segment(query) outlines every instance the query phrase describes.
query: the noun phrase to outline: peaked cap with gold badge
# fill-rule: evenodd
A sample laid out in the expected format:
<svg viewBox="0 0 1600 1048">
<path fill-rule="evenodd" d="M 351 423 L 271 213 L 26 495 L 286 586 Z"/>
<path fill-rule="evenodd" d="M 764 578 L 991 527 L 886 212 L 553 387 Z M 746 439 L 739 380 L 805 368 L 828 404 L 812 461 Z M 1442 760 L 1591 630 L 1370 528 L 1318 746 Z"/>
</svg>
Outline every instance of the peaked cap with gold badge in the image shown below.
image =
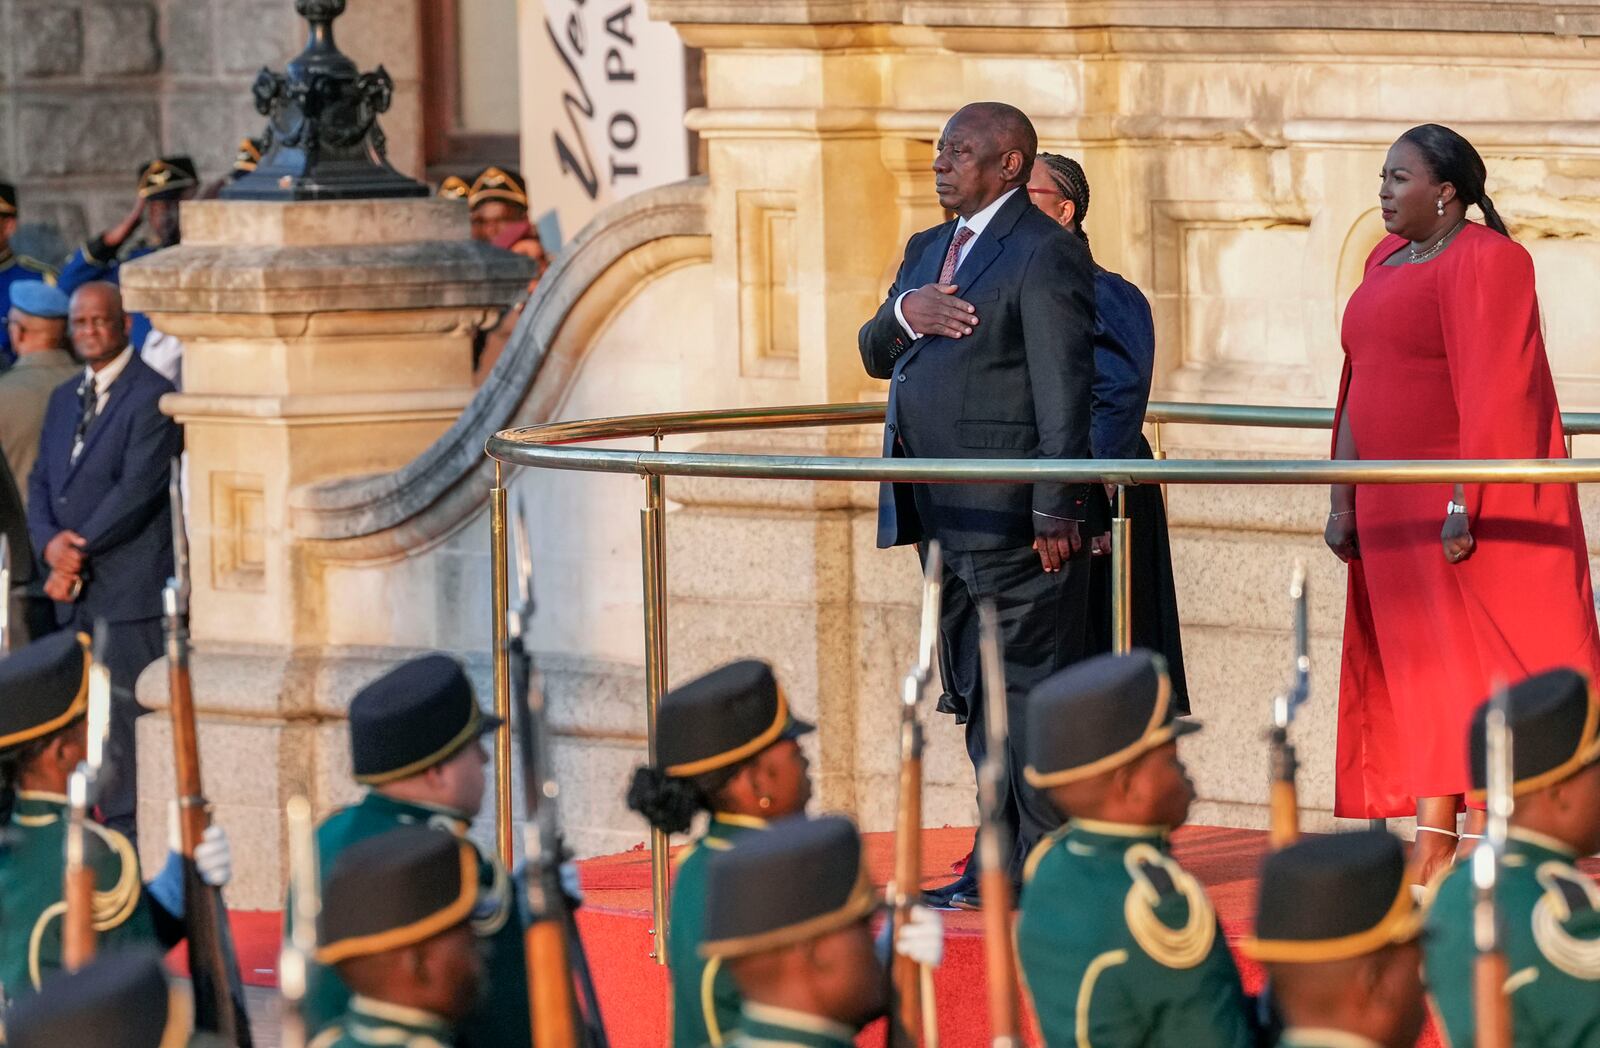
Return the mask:
<svg viewBox="0 0 1600 1048">
<path fill-rule="evenodd" d="M 365 686 L 352 700 L 349 717 L 352 770 L 357 783 L 377 785 L 412 776 L 447 759 L 503 722 L 496 716 L 482 712 L 469 679 L 457 659 L 436 653 L 409 660 Z"/>
<path fill-rule="evenodd" d="M 1200 730 L 1198 722 L 1173 716 L 1171 685 L 1164 658 L 1148 650 L 1138 649 L 1122 654 L 1102 654 L 1070 666 L 1039 683 L 1027 696 L 1026 780 L 1038 790 L 1084 780 L 1112 770 L 1177 737 Z"/>
<path fill-rule="evenodd" d="M 33 642 L 0 662 L 0 752 L 44 737 L 70 724 L 87 711 L 88 669 L 91 661 L 89 636 L 71 631 L 60 631 Z"/>
<path fill-rule="evenodd" d="M 712 855 L 708 868 L 707 907 L 702 955 L 709 958 L 739 957 L 793 945 L 839 930 L 875 911 L 880 901 L 862 862 L 862 840 L 853 822 L 840 815 L 811 819 L 802 815 L 776 821 L 765 832 L 743 836 L 731 849 Z"/>
<path fill-rule="evenodd" d="M 1318 963 L 1345 960 L 1371 953 L 1385 946 L 1415 939 L 1422 929 L 1422 914 L 1414 901 L 1406 871 L 1406 858 L 1401 842 L 1385 830 L 1366 830 L 1308 837 L 1266 857 L 1260 879 L 1255 935 L 1243 941 L 1240 949 L 1255 960 L 1271 963 Z"/>
<path fill-rule="evenodd" d="M 662 771 L 671 777 L 690 778 L 733 766 L 783 739 L 792 739 L 816 730 L 814 725 L 794 717 L 768 663 L 757 660 L 741 660 L 722 666 L 667 693 L 662 699 L 657 722 L 657 756 Z"/>
<path fill-rule="evenodd" d="M 157 158 L 140 168 L 137 191 L 140 198 L 162 200 L 175 198 L 199 185 L 197 169 L 192 159 L 182 154 Z"/>
<path fill-rule="evenodd" d="M 486 168 L 475 177 L 468 192 L 468 202 L 471 209 L 492 201 L 502 201 L 524 209 L 529 206 L 526 185 L 519 172 L 514 169 L 491 166 Z"/>
</svg>

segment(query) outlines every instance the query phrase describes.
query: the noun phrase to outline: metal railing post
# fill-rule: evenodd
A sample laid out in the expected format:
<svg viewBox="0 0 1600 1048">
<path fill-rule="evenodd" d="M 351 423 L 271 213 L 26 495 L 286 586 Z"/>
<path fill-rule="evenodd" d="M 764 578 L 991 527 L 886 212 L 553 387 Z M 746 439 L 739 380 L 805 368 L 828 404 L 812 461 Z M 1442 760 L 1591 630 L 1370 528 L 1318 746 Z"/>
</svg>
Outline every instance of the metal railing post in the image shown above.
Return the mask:
<svg viewBox="0 0 1600 1048">
<path fill-rule="evenodd" d="M 654 766 L 657 762 L 657 717 L 660 701 L 667 688 L 667 615 L 664 483 L 661 475 L 646 475 L 646 506 L 641 512 L 641 546 L 642 560 L 648 760 Z M 669 928 L 669 843 L 666 833 L 652 826 L 650 836 L 652 905 L 651 956 L 661 965 L 666 965 Z M 655 433 L 653 440 L 655 450 L 660 451 L 661 437 Z"/>
<path fill-rule="evenodd" d="M 497 855 L 504 868 L 509 870 L 514 864 L 513 839 L 511 719 L 508 638 L 508 561 L 507 492 L 504 486 L 503 465 L 496 460 L 494 485 L 490 492 L 493 651 L 492 655 L 494 711 L 502 722 L 495 730 L 494 749 L 495 767 L 496 839 Z"/>
<path fill-rule="evenodd" d="M 1122 653 L 1132 649 L 1131 523 L 1126 515 L 1125 485 L 1117 484 L 1115 513 L 1111 525 L 1111 552 L 1112 643 L 1114 652 Z"/>
</svg>

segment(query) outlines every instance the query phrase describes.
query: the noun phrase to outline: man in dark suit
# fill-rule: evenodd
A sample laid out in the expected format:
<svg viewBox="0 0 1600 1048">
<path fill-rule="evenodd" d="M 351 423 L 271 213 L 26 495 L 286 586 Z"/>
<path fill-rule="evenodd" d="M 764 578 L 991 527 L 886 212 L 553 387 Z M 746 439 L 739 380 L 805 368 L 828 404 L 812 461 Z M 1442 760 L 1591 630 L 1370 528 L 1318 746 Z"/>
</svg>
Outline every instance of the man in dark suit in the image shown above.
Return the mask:
<svg viewBox="0 0 1600 1048">
<path fill-rule="evenodd" d="M 72 295 L 69 320 L 74 348 L 87 365 L 83 375 L 56 388 L 48 404 L 37 458 L 29 480 L 28 521 L 33 544 L 48 571 L 45 593 L 55 601 L 57 622 L 88 631 L 102 618 L 109 626 L 107 661 L 113 683 L 113 707 L 106 773 L 99 800 L 105 824 L 127 834 L 133 830 L 135 799 L 134 720 L 142 712 L 133 695 L 138 674 L 162 652 L 162 588 L 174 569 L 168 487 L 171 459 L 181 451 L 181 429 L 159 410 L 159 398 L 175 387 L 142 361 L 127 341 L 131 326 L 115 284 L 90 281 Z"/>
<path fill-rule="evenodd" d="M 868 374 L 891 380 L 884 443 L 885 457 L 1089 459 L 1094 303 L 1092 264 L 1084 245 L 1033 206 L 1025 190 L 1038 142 L 1026 115 L 1003 103 L 975 103 L 956 113 L 943 130 L 933 167 L 940 204 L 958 218 L 911 237 L 894 285 L 875 315 L 860 330 L 859 347 Z M 1004 648 L 1011 733 L 1005 809 L 1016 846 L 1011 872 L 1017 881 L 1026 851 L 1060 821 L 1051 808 L 1022 778 L 1023 699 L 1032 686 L 1084 654 L 1088 606 L 1088 545 L 1105 507 L 1091 499 L 1098 485 L 1039 484 L 884 485 L 880 498 L 879 547 L 939 540 L 945 555 L 941 661 L 947 700 L 967 713 L 967 747 L 976 767 L 986 747 L 975 608 L 985 598 L 995 601 Z M 971 861 L 962 879 L 932 894 L 931 902 L 976 903 Z"/>
</svg>

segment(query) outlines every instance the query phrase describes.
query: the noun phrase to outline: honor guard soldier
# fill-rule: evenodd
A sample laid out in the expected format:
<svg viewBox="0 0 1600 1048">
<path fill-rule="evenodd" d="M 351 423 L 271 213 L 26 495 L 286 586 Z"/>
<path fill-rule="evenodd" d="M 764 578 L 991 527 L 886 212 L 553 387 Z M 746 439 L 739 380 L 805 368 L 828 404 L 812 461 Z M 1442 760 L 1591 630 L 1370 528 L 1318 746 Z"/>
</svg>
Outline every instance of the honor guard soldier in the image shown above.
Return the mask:
<svg viewBox="0 0 1600 1048">
<path fill-rule="evenodd" d="M 480 1004 L 458 1025 L 458 1041 L 473 1048 L 527 1048 L 529 1003 L 522 929 L 508 875 L 494 859 L 480 854 L 464 837 L 484 798 L 487 755 L 480 739 L 500 725 L 499 718 L 481 712 L 472 686 L 458 661 L 440 653 L 407 661 L 362 689 L 352 700 L 349 713 L 351 762 L 355 780 L 369 789 L 360 803 L 331 814 L 316 830 L 320 869 L 324 882 L 345 852 L 357 843 L 404 825 L 444 828 L 462 839 L 475 856 L 479 897 L 470 916 L 470 927 L 488 950 L 487 988 Z M 346 1010 L 350 990 L 337 972 L 318 965 L 312 970 L 304 1016 L 308 1031 L 320 1030 Z"/>
<path fill-rule="evenodd" d="M 471 844 L 446 829 L 405 826 L 357 841 L 344 851 L 325 878 L 318 922 L 318 963 L 333 966 L 353 992 L 345 1012 L 311 1042 L 311 1048 L 355 1048 L 380 1044 L 394 1048 L 452 1048 L 454 1027 L 480 1000 L 485 975 L 483 954 L 471 924 L 480 902 L 479 856 Z M 527 1009 L 505 1019 L 528 1025 Z"/>
<path fill-rule="evenodd" d="M 198 171 L 190 157 L 180 155 L 157 158 L 139 169 L 135 206 L 119 224 L 90 240 L 72 256 L 57 281 L 69 296 L 81 286 L 94 281 L 119 282 L 120 264 L 180 243 L 180 202 L 194 196 L 199 187 Z M 154 330 L 144 313 L 130 313 L 129 342 L 146 363 L 177 384 L 181 361 L 182 344 L 176 338 Z M 148 232 L 140 243 L 130 243 L 130 237 L 142 225 Z"/>
<path fill-rule="evenodd" d="M 1278 1044 L 1284 1048 L 1412 1048 L 1427 1017 L 1421 978 L 1421 913 L 1412 897 L 1402 844 L 1385 830 L 1366 830 L 1308 838 L 1268 856 L 1262 868 L 1254 936 L 1240 944 L 1244 954 L 1266 965 L 1274 1000 L 1287 1026 Z"/>
<path fill-rule="evenodd" d="M 1502 919 L 1514 1042 L 1522 1048 L 1575 1048 L 1600 1044 L 1600 887 L 1574 863 L 1600 850 L 1600 710 L 1592 680 L 1574 669 L 1559 668 L 1532 676 L 1509 688 L 1507 719 L 1512 734 L 1513 807 L 1507 849 L 1494 894 Z M 1474 1039 L 1473 965 L 1474 961 L 1472 863 L 1462 861 L 1438 885 L 1429 908 L 1424 949 L 1427 982 L 1436 1013 L 1453 1045 L 1471 1045 Z M 1477 710 L 1469 730 L 1470 770 L 1475 797 L 1481 800 L 1487 780 L 1486 704 Z"/>
<path fill-rule="evenodd" d="M 1025 776 L 1070 821 L 1040 842 L 1026 863 L 1017 938 L 1018 956 L 1045 1042 L 1052 1046 L 1226 1048 L 1253 1046 L 1256 1035 L 1236 968 L 1204 889 L 1170 855 L 1169 834 L 1186 819 L 1195 792 L 1177 752 L 1176 739 L 1198 729 L 1196 722 L 1173 718 L 1170 683 L 1159 655 L 1139 650 L 1094 657 L 1047 678 L 1027 695 Z"/>
<path fill-rule="evenodd" d="M 183 1048 L 191 1042 L 191 1002 L 186 991 L 173 985 L 162 962 L 161 954 L 154 947 L 125 950 L 100 956 L 77 972 L 59 974 L 50 979 L 39 993 L 16 1006 L 5 1018 L 8 1048 Z"/>
<path fill-rule="evenodd" d="M 52 284 L 56 281 L 56 271 L 51 266 L 30 257 L 14 253 L 9 246 L 18 224 L 19 214 L 16 188 L 8 183 L 0 182 L 0 320 L 7 315 L 11 307 L 11 289 L 15 284 L 41 281 Z M 11 364 L 13 355 L 8 331 L 0 329 L 0 371 Z"/>
<path fill-rule="evenodd" d="M 732 662 L 670 691 L 662 698 L 657 717 L 657 765 L 637 768 L 627 804 L 665 834 L 684 833 L 702 810 L 710 814 L 704 834 L 680 853 L 672 883 L 669 958 L 672 987 L 673 1045 L 679 1048 L 721 1045 L 738 1023 L 740 998 L 730 976 L 701 955 L 707 899 L 707 865 L 713 855 L 729 850 L 737 840 L 765 829 L 769 821 L 803 813 L 811 794 L 808 761 L 796 740 L 815 730 L 814 725 L 794 717 L 768 663 L 752 660 Z"/>
<path fill-rule="evenodd" d="M 862 843 L 854 824 L 844 817 L 830 816 L 813 820 L 797 817 L 774 823 L 769 832 L 745 836 L 729 850 L 713 853 L 707 868 L 707 904 L 701 953 L 731 972 L 743 999 L 739 1031 L 729 1043 L 750 1048 L 851 1048 L 860 1029 L 886 1012 L 888 980 L 868 923 L 881 904 L 863 866 Z"/>
<path fill-rule="evenodd" d="M 441 199 L 466 201 L 470 193 L 470 182 L 461 176 L 452 174 L 443 178 L 436 192 L 436 196 Z"/>
<path fill-rule="evenodd" d="M 65 839 L 68 820 L 68 778 L 86 756 L 90 653 L 88 636 L 63 630 L 35 642 L 0 662 L 0 775 L 10 803 L 9 821 L 0 848 L 0 987 L 9 1001 L 31 994 L 61 963 Z M 89 853 L 85 863 L 94 871 L 93 922 L 101 949 L 156 942 L 169 948 L 183 937 L 183 868 L 175 847 L 157 878 L 145 886 L 134 848 L 125 836 L 89 821 Z M 213 826 L 194 856 L 205 881 L 217 887 L 228 881 L 232 856 L 223 830 Z"/>
</svg>

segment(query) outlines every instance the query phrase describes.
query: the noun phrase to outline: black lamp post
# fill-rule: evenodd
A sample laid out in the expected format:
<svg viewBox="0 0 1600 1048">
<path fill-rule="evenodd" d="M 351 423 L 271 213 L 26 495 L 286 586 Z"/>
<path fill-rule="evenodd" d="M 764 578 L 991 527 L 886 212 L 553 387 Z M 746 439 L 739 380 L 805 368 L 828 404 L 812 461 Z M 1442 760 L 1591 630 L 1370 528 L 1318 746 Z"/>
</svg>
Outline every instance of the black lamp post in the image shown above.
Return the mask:
<svg viewBox="0 0 1600 1048">
<path fill-rule="evenodd" d="M 345 11 L 346 0 L 295 0 L 295 9 L 310 25 L 307 47 L 287 65 L 286 74 L 262 68 L 252 89 L 257 110 L 268 118 L 266 144 L 256 170 L 223 188 L 222 198 L 288 201 L 427 196 L 429 187 L 396 171 L 387 160 L 385 138 L 376 120 L 392 103 L 393 81 L 381 64 L 375 72 L 362 73 L 334 44 L 332 22 Z"/>
</svg>

